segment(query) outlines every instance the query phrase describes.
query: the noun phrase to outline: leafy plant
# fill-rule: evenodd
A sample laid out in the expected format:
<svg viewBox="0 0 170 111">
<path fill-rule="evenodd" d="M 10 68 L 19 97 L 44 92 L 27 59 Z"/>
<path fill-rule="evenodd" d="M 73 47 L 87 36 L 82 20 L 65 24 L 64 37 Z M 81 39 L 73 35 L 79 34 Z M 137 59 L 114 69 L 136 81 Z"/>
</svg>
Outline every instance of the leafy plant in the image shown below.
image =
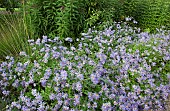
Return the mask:
<svg viewBox="0 0 170 111">
<path fill-rule="evenodd" d="M 60 36 L 63 41 L 65 37 L 72 37 L 74 41 L 78 36 L 79 36 L 81 32 L 88 29 L 88 28 L 93 26 L 97 23 L 105 21 L 109 19 L 110 14 L 103 14 L 106 12 L 109 13 L 109 10 L 111 10 L 111 6 L 112 0 L 108 0 L 104 1 L 100 0 L 63 0 L 51 0 L 45 1 L 37 0 L 35 1 L 33 0 L 28 2 L 27 6 L 30 13 L 38 34 L 39 36 L 48 35 L 52 37 L 59 36 Z"/>
<path fill-rule="evenodd" d="M 143 0 L 145 1 L 137 0 L 115 0 L 114 6 L 115 10 L 115 14 L 114 19 L 117 21 L 124 21 L 127 16 L 132 17 L 139 23 L 134 26 L 136 26 L 140 27 L 143 31 L 145 30 L 149 30 L 153 33 L 156 32 L 156 28 L 160 28 L 165 25 L 166 29 L 169 29 L 169 21 L 170 15 L 169 11 L 170 3 L 166 0 Z"/>
<path fill-rule="evenodd" d="M 6 8 L 6 11 L 11 11 L 9 12 L 13 13 L 15 9 L 13 8 L 17 8 L 21 5 L 20 4 L 19 0 L 1 0 L 0 3 L 0 7 L 2 8 Z"/>
<path fill-rule="evenodd" d="M 170 27 L 168 26 L 170 21 L 169 22 L 170 18 L 170 14 L 168 10 L 168 8 L 170 5 L 170 3 L 167 2 L 163 0 L 159 0 L 153 1 L 152 0 L 148 2 L 149 5 L 147 13 L 146 11 L 144 15 L 143 15 L 144 17 L 141 22 L 140 25 L 143 27 L 149 28 L 151 31 L 152 32 L 157 32 L 155 31 L 156 29 L 157 28 L 162 28 L 160 27 L 165 26 L 166 28 Z"/>
<path fill-rule="evenodd" d="M 121 23 L 117 23 L 112 26 L 103 30 L 89 30 L 88 33 L 82 33 L 83 37 L 81 39 L 77 39 L 78 44 L 77 48 L 70 44 L 70 47 L 63 46 L 63 42 L 57 37 L 51 39 L 44 35 L 41 39 L 33 40 L 29 40 L 32 50 L 34 51 L 31 56 L 26 54 L 25 52 L 21 52 L 18 58 L 14 58 L 10 56 L 7 56 L 5 61 L 0 64 L 0 71 L 2 80 L 0 86 L 1 95 L 3 100 L 11 99 L 6 110 L 26 110 L 24 109 L 33 110 L 100 110 L 104 111 L 111 110 L 152 110 L 150 109 L 159 110 L 165 110 L 166 101 L 170 90 L 169 81 L 169 75 L 170 71 L 169 68 L 170 60 L 169 56 L 170 52 L 169 47 L 170 47 L 169 36 L 165 32 L 169 34 L 169 32 L 163 31 L 156 34 L 152 34 L 136 32 L 138 30 Z M 65 38 L 65 41 L 72 42 L 72 38 Z"/>
</svg>

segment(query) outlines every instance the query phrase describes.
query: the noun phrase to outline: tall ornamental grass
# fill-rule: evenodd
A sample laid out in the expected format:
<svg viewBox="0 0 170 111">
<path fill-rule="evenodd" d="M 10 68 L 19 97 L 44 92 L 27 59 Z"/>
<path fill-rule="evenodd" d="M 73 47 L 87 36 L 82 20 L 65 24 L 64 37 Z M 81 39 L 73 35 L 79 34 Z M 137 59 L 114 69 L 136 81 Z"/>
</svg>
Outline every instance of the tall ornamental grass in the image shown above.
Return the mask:
<svg viewBox="0 0 170 111">
<path fill-rule="evenodd" d="M 28 110 L 35 111 L 60 111 L 58 110 L 67 111 L 90 111 L 94 110 L 99 111 L 126 111 L 153 110 L 165 110 L 166 106 L 167 98 L 170 92 L 170 36 L 170 32 L 161 30 L 155 35 L 147 33 L 143 33 L 136 29 L 130 27 L 125 24 L 116 23 L 116 24 L 102 31 L 93 30 L 89 30 L 88 33 L 81 33 L 84 37 L 80 39 L 77 39 L 78 45 L 77 47 L 71 45 L 72 39 L 66 37 L 66 41 L 70 42 L 70 47 L 64 47 L 61 40 L 57 37 L 50 39 L 46 36 L 43 36 L 43 39 L 31 40 L 28 41 L 32 48 L 33 52 L 31 56 L 24 52 L 20 52 L 20 55 L 18 59 L 14 59 L 13 57 L 9 56 L 6 57 L 6 61 L 0 64 L 0 72 L 1 76 L 0 85 L 1 96 L 4 101 L 9 100 L 8 105 L 5 107 L 7 111 L 12 111 L 19 110 L 24 111 Z"/>
<path fill-rule="evenodd" d="M 31 54 L 31 52 L 29 44 L 27 43 L 28 39 L 30 39 L 34 38 L 33 33 L 34 35 L 34 28 L 32 26 L 31 20 L 27 14 L 27 18 L 24 16 L 26 16 L 26 12 L 24 6 L 22 8 L 16 12 L 15 12 L 12 14 L 10 14 L 5 11 L 3 11 L 0 15 L 0 59 L 6 59 L 4 58 L 8 55 L 17 57 L 20 51 L 24 51 L 28 53 L 29 54 Z"/>
</svg>

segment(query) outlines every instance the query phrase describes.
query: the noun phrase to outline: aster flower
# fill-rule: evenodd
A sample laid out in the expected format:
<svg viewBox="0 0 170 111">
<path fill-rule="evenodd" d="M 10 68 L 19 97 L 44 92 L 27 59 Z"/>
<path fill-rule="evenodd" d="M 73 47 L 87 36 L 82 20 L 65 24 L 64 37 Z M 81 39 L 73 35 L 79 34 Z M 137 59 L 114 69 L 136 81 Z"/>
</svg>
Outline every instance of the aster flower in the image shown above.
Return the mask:
<svg viewBox="0 0 170 111">
<path fill-rule="evenodd" d="M 70 108 L 67 106 L 63 106 L 62 111 L 69 111 Z"/>
<path fill-rule="evenodd" d="M 50 100 L 54 100 L 55 98 L 55 94 L 53 93 L 52 92 L 49 96 Z"/>
<path fill-rule="evenodd" d="M 74 97 L 74 104 L 75 106 L 79 104 L 80 104 L 80 96 L 76 94 Z"/>
<path fill-rule="evenodd" d="M 39 103 L 40 105 L 42 101 L 42 97 L 38 92 L 35 98 Z"/>
<path fill-rule="evenodd" d="M 34 42 L 34 41 L 35 40 L 32 39 L 28 40 L 29 43 Z"/>
<path fill-rule="evenodd" d="M 21 105 L 20 104 L 16 102 L 12 102 L 11 105 L 12 109 L 14 107 L 18 107 L 16 108 L 21 109 Z"/>
<path fill-rule="evenodd" d="M 98 53 L 96 54 L 97 58 L 99 58 L 102 64 L 104 64 L 107 58 L 108 57 L 104 54 L 102 53 Z"/>
<path fill-rule="evenodd" d="M 103 103 L 101 110 L 102 108 L 102 111 L 112 111 L 112 107 L 110 102 L 106 103 Z"/>
<path fill-rule="evenodd" d="M 37 90 L 36 89 L 32 89 L 32 92 L 31 92 L 33 96 L 36 96 L 37 94 Z"/>
<path fill-rule="evenodd" d="M 89 96 L 93 96 L 90 98 L 96 99 L 94 100 L 98 100 L 100 98 L 99 94 L 95 93 L 89 93 Z"/>
<path fill-rule="evenodd" d="M 43 38 L 41 42 L 42 43 L 46 43 L 48 39 L 47 40 L 47 36 L 43 36 Z"/>
<path fill-rule="evenodd" d="M 19 84 L 19 80 L 18 79 L 16 80 L 15 81 L 12 85 L 12 86 L 17 88 Z"/>
<path fill-rule="evenodd" d="M 46 85 L 47 80 L 45 78 L 41 78 L 41 80 L 40 81 L 42 86 L 45 87 Z"/>
<path fill-rule="evenodd" d="M 64 102 L 65 107 L 66 106 L 69 106 L 71 102 L 71 99 L 66 99 Z"/>
<path fill-rule="evenodd" d="M 78 74 L 80 73 L 76 74 L 77 78 L 81 80 L 85 79 L 84 78 L 84 75 L 82 74 Z"/>
<path fill-rule="evenodd" d="M 60 66 L 63 67 L 67 65 L 68 63 L 67 59 L 62 57 L 61 59 Z"/>
<path fill-rule="evenodd" d="M 48 76 L 48 77 L 52 74 L 52 70 L 49 68 L 48 67 L 45 71 L 45 72 L 44 76 Z"/>
<path fill-rule="evenodd" d="M 77 91 L 81 91 L 82 89 L 82 84 L 79 82 L 77 82 L 75 86 L 75 88 Z"/>
<path fill-rule="evenodd" d="M 74 41 L 71 39 L 73 38 L 68 37 L 64 39 L 67 41 L 70 42 Z"/>
<path fill-rule="evenodd" d="M 18 54 L 21 56 L 27 56 L 26 52 L 23 52 L 23 51 Z"/>
<path fill-rule="evenodd" d="M 110 36 L 112 36 L 114 34 L 115 30 L 112 30 L 112 27 L 107 28 L 109 29 L 105 29 L 105 32 L 104 30 L 103 35 Z"/>
<path fill-rule="evenodd" d="M 67 76 L 67 72 L 65 70 L 61 70 L 60 72 L 61 76 L 60 74 L 61 79 L 66 80 L 68 75 Z"/>
<path fill-rule="evenodd" d="M 39 39 L 37 39 L 35 43 L 35 44 L 40 45 L 41 44 L 41 40 Z"/>
<path fill-rule="evenodd" d="M 24 111 L 29 111 L 29 108 L 26 106 L 22 106 L 21 110 Z"/>
<path fill-rule="evenodd" d="M 11 91 L 3 90 L 2 93 L 4 96 L 8 96 L 10 92 Z"/>
<path fill-rule="evenodd" d="M 60 57 L 60 53 L 55 51 L 52 52 L 52 57 L 56 59 Z"/>
<path fill-rule="evenodd" d="M 99 83 L 99 79 L 96 74 L 92 73 L 90 76 L 91 80 L 93 83 L 94 84 L 98 84 Z"/>
</svg>

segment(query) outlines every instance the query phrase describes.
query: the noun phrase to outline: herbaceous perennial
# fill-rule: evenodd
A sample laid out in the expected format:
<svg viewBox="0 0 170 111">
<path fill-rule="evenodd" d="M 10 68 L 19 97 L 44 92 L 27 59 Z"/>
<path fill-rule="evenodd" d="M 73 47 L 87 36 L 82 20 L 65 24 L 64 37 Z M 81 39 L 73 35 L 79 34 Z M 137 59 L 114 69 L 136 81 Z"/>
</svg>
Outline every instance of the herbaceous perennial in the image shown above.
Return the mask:
<svg viewBox="0 0 170 111">
<path fill-rule="evenodd" d="M 43 36 L 43 40 L 37 39 L 36 41 L 32 40 L 29 40 L 31 46 L 34 51 L 34 53 L 30 56 L 23 52 L 20 53 L 20 58 L 18 59 L 8 56 L 6 57 L 6 61 L 0 64 L 0 72 L 1 76 L 0 85 L 0 89 L 3 100 L 10 100 L 6 108 L 10 111 L 16 110 L 29 111 L 48 111 L 46 110 L 56 111 L 60 110 L 65 111 L 92 111 L 90 110 L 103 111 L 132 111 L 147 110 L 151 109 L 156 110 L 164 110 L 168 96 L 170 92 L 170 86 L 169 82 L 170 76 L 170 34 L 163 31 L 156 34 L 140 33 L 127 26 L 123 26 L 119 24 L 114 27 L 110 27 L 103 31 L 95 31 L 91 30 L 87 33 L 83 33 L 84 38 L 77 39 L 80 45 L 67 47 L 62 46 L 62 42 L 57 37 L 52 40 L 47 38 L 47 36 Z M 65 40 L 72 42 L 72 38 L 68 38 Z"/>
</svg>

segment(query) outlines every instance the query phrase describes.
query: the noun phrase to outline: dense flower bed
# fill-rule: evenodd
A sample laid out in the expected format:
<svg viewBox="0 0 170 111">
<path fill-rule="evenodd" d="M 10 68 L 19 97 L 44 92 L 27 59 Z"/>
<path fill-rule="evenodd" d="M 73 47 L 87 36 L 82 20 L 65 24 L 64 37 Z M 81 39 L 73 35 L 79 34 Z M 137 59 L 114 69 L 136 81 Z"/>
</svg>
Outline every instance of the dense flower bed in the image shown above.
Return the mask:
<svg viewBox="0 0 170 111">
<path fill-rule="evenodd" d="M 80 110 L 84 111 L 88 110 L 107 111 L 117 111 L 121 110 L 126 111 L 133 111 L 154 109 L 154 110 L 158 109 L 162 110 L 165 108 L 167 97 L 170 92 L 170 86 L 169 82 L 170 76 L 170 35 L 161 30 L 159 34 L 153 35 L 146 33 L 141 33 L 134 29 L 125 25 L 115 24 L 115 26 L 110 27 L 103 31 L 90 30 L 86 33 L 81 34 L 85 37 L 80 40 L 76 39 L 79 44 L 77 47 L 72 45 L 69 47 L 63 47 L 62 42 L 57 37 L 52 40 L 47 38 L 47 36 L 43 36 L 43 40 L 37 39 L 36 41 L 32 40 L 29 40 L 31 46 L 34 53 L 30 56 L 23 52 L 20 53 L 19 59 L 14 59 L 13 57 L 7 56 L 5 62 L 0 63 L 0 72 L 1 76 L 0 85 L 1 94 L 3 94 L 2 99 L 7 100 L 11 100 L 6 110 L 12 110 L 32 111 L 36 110 L 41 111 L 45 111 L 49 110 L 56 111 L 60 110 L 65 111 L 76 111 Z M 66 38 L 67 42 L 72 42 L 72 38 Z"/>
</svg>

